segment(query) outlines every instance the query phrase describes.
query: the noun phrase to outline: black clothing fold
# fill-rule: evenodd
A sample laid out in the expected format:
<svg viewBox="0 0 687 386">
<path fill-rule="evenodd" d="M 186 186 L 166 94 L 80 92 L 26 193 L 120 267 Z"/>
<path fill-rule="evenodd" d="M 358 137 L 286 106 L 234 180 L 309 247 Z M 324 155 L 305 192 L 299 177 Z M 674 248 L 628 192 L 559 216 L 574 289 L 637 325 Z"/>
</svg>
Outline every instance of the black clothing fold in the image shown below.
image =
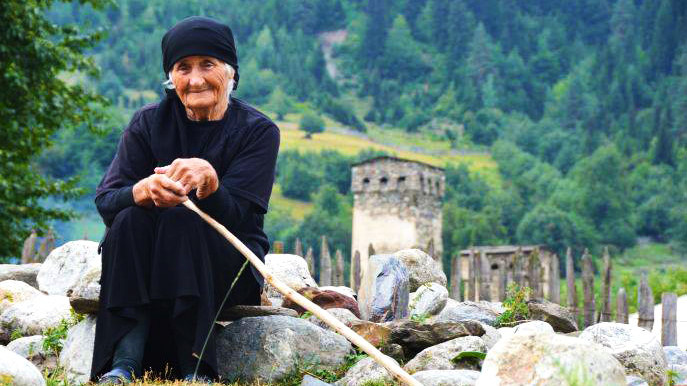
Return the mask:
<svg viewBox="0 0 687 386">
<path fill-rule="evenodd" d="M 92 379 L 109 370 L 115 345 L 136 323 L 137 310 L 146 306 L 151 312 L 151 327 L 143 362 L 144 369 L 151 367 L 162 370 L 166 364 L 177 365 L 176 349 L 189 346 L 193 354 L 199 354 L 213 318 L 228 288 L 245 259 L 233 246 L 199 217 L 183 206 L 171 208 L 145 208 L 134 205 L 132 189 L 133 184 L 153 173 L 154 167 L 167 165 L 177 158 L 199 157 L 206 160 L 216 169 L 220 182 L 219 190 L 201 201 L 192 192 L 189 196 L 197 205 L 230 230 L 262 260 L 269 249 L 269 243 L 262 229 L 273 182 L 279 139 L 279 129 L 266 117 L 240 100 L 232 98 L 226 116 L 221 121 L 193 122 L 187 119 L 183 107 L 175 94 L 171 93 L 158 105 L 146 106 L 137 112 L 122 135 L 116 155 L 96 191 L 96 205 L 108 229 L 102 245 L 103 270 L 92 372 Z M 230 304 L 259 304 L 259 292 L 263 282 L 261 276 L 253 269 L 244 271 L 229 299 Z M 216 370 L 214 342 L 212 338 L 203 359 L 205 365 L 212 371 Z"/>
</svg>

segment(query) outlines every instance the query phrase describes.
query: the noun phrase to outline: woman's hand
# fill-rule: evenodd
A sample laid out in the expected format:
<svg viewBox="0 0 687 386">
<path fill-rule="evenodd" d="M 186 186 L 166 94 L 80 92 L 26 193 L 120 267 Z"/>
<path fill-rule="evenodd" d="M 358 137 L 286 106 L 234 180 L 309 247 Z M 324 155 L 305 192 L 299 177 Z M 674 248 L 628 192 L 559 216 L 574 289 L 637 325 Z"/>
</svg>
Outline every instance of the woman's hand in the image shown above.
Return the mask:
<svg viewBox="0 0 687 386">
<path fill-rule="evenodd" d="M 171 179 L 165 175 L 159 174 L 154 174 L 143 179 L 134 185 L 133 190 L 134 200 L 137 205 L 142 206 L 173 207 L 187 200 L 187 193 L 182 184 Z"/>
<path fill-rule="evenodd" d="M 198 158 L 190 158 L 186 159 L 175 159 L 170 165 L 162 167 L 155 168 L 155 173 L 159 175 L 164 175 L 173 181 L 180 183 L 183 187 L 186 195 L 192 190 L 197 188 L 196 195 L 199 199 L 204 199 L 216 191 L 219 186 L 219 180 L 216 172 L 210 163 L 205 160 Z"/>
</svg>

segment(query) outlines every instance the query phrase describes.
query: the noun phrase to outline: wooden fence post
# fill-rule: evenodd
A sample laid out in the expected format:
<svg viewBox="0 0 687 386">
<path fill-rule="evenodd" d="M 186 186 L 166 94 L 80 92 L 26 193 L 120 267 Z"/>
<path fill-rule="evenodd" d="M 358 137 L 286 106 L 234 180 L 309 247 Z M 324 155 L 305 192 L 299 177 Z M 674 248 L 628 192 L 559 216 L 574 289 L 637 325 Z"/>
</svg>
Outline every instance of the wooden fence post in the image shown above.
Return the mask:
<svg viewBox="0 0 687 386">
<path fill-rule="evenodd" d="M 552 254 L 549 267 L 549 300 L 557 304 L 560 304 L 560 266 L 559 268 L 560 263 L 557 254 Z"/>
<path fill-rule="evenodd" d="M 294 253 L 295 255 L 303 257 L 303 247 L 300 238 L 297 238 L 295 242 Z"/>
<path fill-rule="evenodd" d="M 472 264 L 474 275 L 473 274 L 474 279 L 474 283 L 470 283 L 473 285 L 473 294 L 474 296 L 472 300 L 476 301 L 480 300 L 480 292 L 479 294 L 481 279 L 481 268 L 480 255 L 479 251 L 475 250 L 472 254 Z"/>
<path fill-rule="evenodd" d="M 626 292 L 624 288 L 620 288 L 617 295 L 616 300 L 617 309 L 616 314 L 616 322 L 620 323 L 629 324 L 628 303 L 627 296 Z"/>
<path fill-rule="evenodd" d="M 604 268 L 602 279 L 601 305 L 600 322 L 608 322 L 612 321 L 611 293 L 612 271 L 612 264 L 608 247 L 605 247 L 603 256 Z"/>
<path fill-rule="evenodd" d="M 674 293 L 662 293 L 662 337 L 661 341 L 663 346 L 677 346 L 677 318 L 676 314 L 677 308 L 677 295 Z"/>
<path fill-rule="evenodd" d="M 517 248 L 514 258 L 514 271 L 513 275 L 514 277 L 514 281 L 518 287 L 522 288 L 526 286 L 526 274 L 525 270 L 527 269 L 527 265 L 524 258 L 521 247 Z"/>
<path fill-rule="evenodd" d="M 32 229 L 30 234 L 28 238 L 24 242 L 22 251 L 21 262 L 23 264 L 34 263 L 36 260 L 36 251 L 37 233 L 35 229 Z"/>
<path fill-rule="evenodd" d="M 595 323 L 595 309 L 594 284 L 594 268 L 592 260 L 587 250 L 585 250 L 582 259 L 582 268 L 583 270 L 582 275 L 584 299 L 584 305 L 583 309 L 584 315 L 584 326 L 589 327 Z"/>
<path fill-rule="evenodd" d="M 491 301 L 491 269 L 490 264 L 485 251 L 480 251 L 479 255 L 479 263 L 481 268 L 480 270 L 481 276 L 479 294 L 479 300 Z"/>
<path fill-rule="evenodd" d="M 314 256 L 313 248 L 309 247 L 306 253 L 305 258 L 306 262 L 308 266 L 308 269 L 311 275 L 311 276 L 315 277 L 315 273 Z"/>
<path fill-rule="evenodd" d="M 507 288 L 507 270 L 508 260 L 507 258 L 499 262 L 497 274 L 498 275 L 497 280 L 497 297 L 494 301 L 501 301 L 505 300 L 506 296 Z"/>
<path fill-rule="evenodd" d="M 335 281 L 332 285 L 341 286 L 345 286 L 344 275 L 344 261 L 342 253 L 338 248 L 335 254 L 335 276 L 334 274 Z"/>
<path fill-rule="evenodd" d="M 326 236 L 322 236 L 321 240 L 320 259 L 319 286 L 330 286 L 332 283 L 332 266 L 331 257 L 328 248 L 327 240 Z"/>
<path fill-rule="evenodd" d="M 640 281 L 640 285 L 638 289 L 638 326 L 646 329 L 650 331 L 652 330 L 654 321 L 654 300 L 652 291 L 648 284 L 647 272 L 643 271 Z"/>
<path fill-rule="evenodd" d="M 460 257 L 460 253 L 458 256 L 454 256 L 451 261 L 450 286 L 450 297 L 455 300 L 462 301 L 461 286 L 461 276 Z"/>
<path fill-rule="evenodd" d="M 356 250 L 353 258 L 352 265 L 351 269 L 353 274 L 352 277 L 352 284 L 353 288 L 356 293 L 360 290 L 361 277 L 360 256 L 360 251 Z"/>
<path fill-rule="evenodd" d="M 577 321 L 578 313 L 578 298 L 575 280 L 574 262 L 570 246 L 568 247 L 566 253 L 566 271 L 567 293 L 567 305 L 570 311 L 574 316 Z"/>
<path fill-rule="evenodd" d="M 539 248 L 533 249 L 528 257 L 528 285 L 532 290 L 532 296 L 535 298 L 542 298 L 543 296 L 541 277 L 540 270 L 541 272 L 541 263 L 539 255 Z"/>
</svg>

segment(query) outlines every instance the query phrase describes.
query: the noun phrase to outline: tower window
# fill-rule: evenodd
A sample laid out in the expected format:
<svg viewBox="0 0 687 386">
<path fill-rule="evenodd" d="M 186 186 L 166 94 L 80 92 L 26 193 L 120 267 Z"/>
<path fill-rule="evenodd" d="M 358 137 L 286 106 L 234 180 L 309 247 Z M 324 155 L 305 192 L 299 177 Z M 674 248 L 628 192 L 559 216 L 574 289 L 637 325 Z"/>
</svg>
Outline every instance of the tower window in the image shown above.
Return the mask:
<svg viewBox="0 0 687 386">
<path fill-rule="evenodd" d="M 363 189 L 367 189 L 368 188 L 370 183 L 370 179 L 368 178 L 364 178 L 362 182 L 363 182 Z"/>
<path fill-rule="evenodd" d="M 397 187 L 400 189 L 405 187 L 406 176 L 402 176 L 397 178 Z"/>
<path fill-rule="evenodd" d="M 380 180 L 380 184 L 384 186 L 388 183 L 388 178 L 386 177 L 382 177 Z"/>
</svg>

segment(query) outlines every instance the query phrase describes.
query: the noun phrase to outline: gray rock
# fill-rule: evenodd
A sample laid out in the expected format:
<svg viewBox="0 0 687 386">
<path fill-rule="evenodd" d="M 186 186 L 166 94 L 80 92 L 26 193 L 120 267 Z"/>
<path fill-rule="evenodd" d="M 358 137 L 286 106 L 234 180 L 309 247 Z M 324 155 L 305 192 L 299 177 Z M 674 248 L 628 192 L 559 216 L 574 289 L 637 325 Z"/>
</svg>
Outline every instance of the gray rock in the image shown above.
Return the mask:
<svg viewBox="0 0 687 386">
<path fill-rule="evenodd" d="M 268 269 L 275 277 L 283 282 L 296 291 L 306 287 L 317 287 L 316 283 L 308 269 L 307 263 L 304 258 L 296 255 L 288 254 L 267 254 L 265 257 L 265 263 Z M 270 285 L 265 283 L 268 298 L 283 299 L 283 295 Z"/>
<path fill-rule="evenodd" d="M 0 317 L 0 325 L 6 327 L 9 331 L 18 330 L 24 335 L 37 335 L 42 334 L 49 328 L 57 327 L 63 319 L 69 319 L 71 315 L 69 302 L 67 296 L 54 296 L 42 295 L 17 303 L 13 304 L 6 308 Z"/>
<path fill-rule="evenodd" d="M 358 362 L 348 370 L 344 377 L 335 383 L 336 386 L 359 386 L 371 381 L 391 382 L 393 378 L 391 374 L 383 367 L 376 362 L 371 357 L 366 357 Z"/>
<path fill-rule="evenodd" d="M 46 296 L 35 288 L 22 281 L 14 280 L 6 280 L 1 282 L 0 283 L 0 314 L 11 305 L 39 296 Z"/>
<path fill-rule="evenodd" d="M 352 322 L 360 320 L 353 314 L 350 310 L 342 308 L 331 308 L 326 310 L 340 321 L 349 326 L 350 326 Z M 317 317 L 312 314 L 307 320 L 312 323 L 324 329 L 334 330 L 328 326 L 328 325 Z"/>
<path fill-rule="evenodd" d="M 447 341 L 443 343 L 430 347 L 420 352 L 404 366 L 405 370 L 412 374 L 413 373 L 426 370 L 432 370 L 479 369 L 480 360 L 466 360 L 459 362 L 453 362 L 452 359 L 462 352 L 467 351 L 476 351 L 486 353 L 487 348 L 482 339 L 476 336 L 466 336 Z"/>
<path fill-rule="evenodd" d="M 269 306 L 258 306 L 239 305 L 223 309 L 219 316 L 219 320 L 226 321 L 234 321 L 246 317 L 269 316 L 277 315 L 293 317 L 298 317 L 298 313 L 294 310 L 288 308 Z"/>
<path fill-rule="evenodd" d="M 647 382 L 643 379 L 639 377 L 632 375 L 627 375 L 626 378 L 627 386 L 649 386 Z"/>
<path fill-rule="evenodd" d="M 474 386 L 480 374 L 480 371 L 468 370 L 427 370 L 425 371 L 421 371 L 413 374 L 413 377 L 423 384 L 425 386 Z"/>
<path fill-rule="evenodd" d="M 523 323 L 513 327 L 513 333 L 516 334 L 547 333 L 553 333 L 554 331 L 552 327 L 548 323 L 541 321 L 531 321 Z"/>
<path fill-rule="evenodd" d="M 683 350 L 676 346 L 664 346 L 663 349 L 666 359 L 667 365 L 687 365 L 687 353 Z"/>
<path fill-rule="evenodd" d="M 377 322 L 384 322 L 408 317 L 409 286 L 408 288 L 409 278 L 408 271 L 401 261 L 393 255 L 373 255 L 368 260 L 368 265 L 362 280 L 358 296 L 360 310 L 362 319 Z"/>
<path fill-rule="evenodd" d="M 501 338 L 501 335 L 498 330 L 491 326 L 486 324 L 481 323 L 485 333 L 481 337 L 485 344 L 487 349 L 491 349 Z"/>
<path fill-rule="evenodd" d="M 414 292 L 422 285 L 426 283 L 434 282 L 446 287 L 447 283 L 447 279 L 445 274 L 441 268 L 440 264 L 427 254 L 419 249 L 409 249 L 396 252 L 393 255 L 397 257 L 405 266 L 409 273 L 409 291 Z"/>
<path fill-rule="evenodd" d="M 222 359 L 219 364 L 219 375 L 227 379 L 238 379 L 251 382 L 259 379 L 264 382 L 273 382 L 282 378 L 301 366 L 306 365 L 326 369 L 333 369 L 341 365 L 353 347 L 344 337 L 314 325 L 303 319 L 281 316 L 265 316 L 244 318 L 230 324 L 217 333 L 217 356 Z"/>
<path fill-rule="evenodd" d="M 440 322 L 453 322 L 469 320 L 474 320 L 493 326 L 500 313 L 497 312 L 497 306 L 488 302 L 483 301 L 477 302 L 467 301 L 463 302 L 459 302 L 449 298 L 446 305 L 443 309 L 433 320 Z"/>
<path fill-rule="evenodd" d="M 337 292 L 345 296 L 347 296 L 357 300 L 357 296 L 355 291 L 352 288 L 344 286 L 322 286 L 318 288 L 323 291 L 329 290 Z"/>
<path fill-rule="evenodd" d="M 626 324 L 604 322 L 586 328 L 578 338 L 597 343 L 605 347 L 625 368 L 628 375 L 636 375 L 646 380 L 650 385 L 667 385 L 667 379 L 666 375 L 667 365 L 662 346 L 656 337 L 650 332 L 642 328 Z"/>
<path fill-rule="evenodd" d="M 388 323 L 387 325 L 391 330 L 391 336 L 390 343 L 395 343 L 401 345 L 407 358 L 411 358 L 421 351 L 429 347 L 457 338 L 465 336 L 482 336 L 485 332 L 480 322 L 474 321 L 449 322 L 425 323 L 420 323 L 409 320 Z"/>
<path fill-rule="evenodd" d="M 0 345 L 0 381 L 4 384 L 18 386 L 45 386 L 45 381 L 41 373 L 33 364 L 26 359 L 5 347 Z"/>
<path fill-rule="evenodd" d="M 42 264 L 40 263 L 33 263 L 31 264 L 0 264 L 0 281 L 11 280 L 15 280 L 24 282 L 35 288 L 38 288 L 36 278 Z"/>
<path fill-rule="evenodd" d="M 57 357 L 55 353 L 44 350 L 43 346 L 44 336 L 40 335 L 34 335 L 32 336 L 24 337 L 13 340 L 7 346 L 7 348 L 32 362 L 39 370 L 53 369 L 57 367 Z"/>
<path fill-rule="evenodd" d="M 88 283 L 97 283 L 100 277 L 101 267 L 101 258 L 97 251 L 98 247 L 98 243 L 93 241 L 83 240 L 69 242 L 53 250 L 48 256 L 38 272 L 37 279 L 38 285 L 40 290 L 51 295 L 56 295 L 67 296 L 78 286 L 88 286 Z"/>
<path fill-rule="evenodd" d="M 88 316 L 83 320 L 70 328 L 59 357 L 59 364 L 65 369 L 67 377 L 70 382 L 78 384 L 87 382 L 90 376 L 94 347 L 96 320 L 96 316 Z"/>
<path fill-rule="evenodd" d="M 482 365 L 482 370 L 476 384 L 481 386 L 504 385 L 531 385 L 556 386 L 573 384 L 619 386 L 625 386 L 625 373 L 621 364 L 600 345 L 580 339 L 551 333 L 514 334 L 508 338 L 502 338 L 488 353 Z"/>
<path fill-rule="evenodd" d="M 438 314 L 446 305 L 448 298 L 448 290 L 443 286 L 437 283 L 427 283 L 422 285 L 414 292 L 410 294 L 410 312 L 411 316 L 428 316 Z"/>
<path fill-rule="evenodd" d="M 303 378 L 300 386 L 331 386 L 331 384 L 329 383 L 324 382 L 319 379 L 314 377 L 307 374 L 303 377 Z"/>
<path fill-rule="evenodd" d="M 527 302 L 528 307 L 531 319 L 547 322 L 557 332 L 568 333 L 579 330 L 574 316 L 568 309 L 557 304 L 544 299 L 534 299 Z"/>
</svg>

